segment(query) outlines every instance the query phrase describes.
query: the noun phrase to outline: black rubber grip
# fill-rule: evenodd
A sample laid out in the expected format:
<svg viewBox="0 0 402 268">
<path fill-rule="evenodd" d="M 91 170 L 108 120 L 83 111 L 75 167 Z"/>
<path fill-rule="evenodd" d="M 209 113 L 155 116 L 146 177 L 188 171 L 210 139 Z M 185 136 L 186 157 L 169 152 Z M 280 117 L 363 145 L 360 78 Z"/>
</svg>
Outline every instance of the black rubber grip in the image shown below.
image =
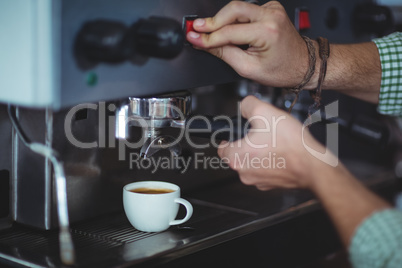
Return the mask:
<svg viewBox="0 0 402 268">
<path fill-rule="evenodd" d="M 245 118 L 239 117 L 216 116 L 196 115 L 192 115 L 186 121 L 186 127 L 189 135 L 199 137 L 211 139 L 233 141 L 243 138 L 247 133 L 250 127 Z"/>
</svg>

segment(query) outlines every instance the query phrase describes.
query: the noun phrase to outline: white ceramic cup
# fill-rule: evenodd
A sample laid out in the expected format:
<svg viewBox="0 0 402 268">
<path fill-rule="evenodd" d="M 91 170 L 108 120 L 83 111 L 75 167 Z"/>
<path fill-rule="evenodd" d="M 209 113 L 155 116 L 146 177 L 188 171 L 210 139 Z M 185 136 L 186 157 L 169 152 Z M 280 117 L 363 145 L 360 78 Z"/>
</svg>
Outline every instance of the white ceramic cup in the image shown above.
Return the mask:
<svg viewBox="0 0 402 268">
<path fill-rule="evenodd" d="M 126 215 L 131 224 L 138 230 L 146 232 L 158 232 L 166 230 L 172 225 L 176 225 L 181 224 L 189 220 L 193 212 L 193 207 L 188 201 L 180 197 L 180 187 L 174 184 L 160 181 L 141 181 L 125 185 L 123 189 L 123 204 Z M 136 193 L 129 190 L 138 189 L 139 188 L 166 189 L 174 190 L 173 192 L 158 194 L 154 194 Z M 187 211 L 186 216 L 180 220 L 175 220 L 179 209 L 179 204 L 184 205 Z"/>
</svg>

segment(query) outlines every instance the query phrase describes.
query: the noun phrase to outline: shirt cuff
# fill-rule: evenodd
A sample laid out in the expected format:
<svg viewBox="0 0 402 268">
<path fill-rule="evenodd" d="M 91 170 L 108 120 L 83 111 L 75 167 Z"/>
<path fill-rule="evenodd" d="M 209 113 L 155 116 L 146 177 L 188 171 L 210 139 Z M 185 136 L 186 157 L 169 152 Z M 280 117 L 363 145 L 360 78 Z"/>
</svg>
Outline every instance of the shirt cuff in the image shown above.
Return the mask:
<svg viewBox="0 0 402 268">
<path fill-rule="evenodd" d="M 381 63 L 382 72 L 381 85 L 379 99 L 378 111 L 383 114 L 392 115 L 402 115 L 402 33 L 396 32 L 385 37 L 372 40 L 377 46 L 379 52 Z"/>
</svg>

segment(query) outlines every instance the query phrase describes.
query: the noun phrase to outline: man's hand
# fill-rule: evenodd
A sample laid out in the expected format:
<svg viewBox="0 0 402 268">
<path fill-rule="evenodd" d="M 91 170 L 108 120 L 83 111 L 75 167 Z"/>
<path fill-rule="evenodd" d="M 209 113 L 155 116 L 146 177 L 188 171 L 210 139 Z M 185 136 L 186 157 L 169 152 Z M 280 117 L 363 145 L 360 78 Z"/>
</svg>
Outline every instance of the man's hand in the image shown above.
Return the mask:
<svg viewBox="0 0 402 268">
<path fill-rule="evenodd" d="M 304 148 L 305 144 L 317 151 L 325 150 L 323 146 L 317 142 L 299 122 L 283 111 L 250 96 L 244 99 L 241 104 L 242 116 L 250 120 L 252 127 L 244 139 L 230 143 L 224 141 L 218 151 L 219 156 L 228 160 L 231 168 L 237 171 L 243 184 L 254 185 L 261 190 L 268 190 L 274 188 L 305 188 L 311 190 L 320 200 L 334 222 L 345 245 L 348 246 L 357 226 L 372 213 L 390 207 L 387 203 L 369 191 L 347 171 L 342 164 L 333 167 L 313 156 Z M 269 167 L 269 158 L 271 158 L 271 164 Z M 273 158 L 277 161 L 273 165 Z"/>
<path fill-rule="evenodd" d="M 308 152 L 304 146 L 305 144 L 317 151 L 324 152 L 324 147 L 316 141 L 304 127 L 294 118 L 289 114 L 252 96 L 244 98 L 241 104 L 241 115 L 250 121 L 252 127 L 244 139 L 230 143 L 224 141 L 220 146 L 218 153 L 220 157 L 229 160 L 230 167 L 239 172 L 240 178 L 244 184 L 253 185 L 262 190 L 267 190 L 275 187 L 288 188 L 314 188 L 314 173 L 318 173 L 325 172 L 324 167 L 331 168 L 331 167 L 313 156 Z"/>
<path fill-rule="evenodd" d="M 282 5 L 276 1 L 271 1 L 261 6 L 239 1 L 233 1 L 224 7 L 213 17 L 195 20 L 193 25 L 196 32 L 190 31 L 187 35 L 187 39 L 195 48 L 204 50 L 222 59 L 227 63 L 240 75 L 264 85 L 278 87 L 291 88 L 301 83 L 309 68 L 309 58 L 307 46 L 303 39 L 296 30 Z M 377 47 L 372 41 L 367 43 L 344 45 L 335 45 L 331 43 L 326 75 L 322 88 L 336 90 L 369 102 L 378 103 L 378 98 L 381 82 L 381 65 Z M 304 89 L 313 89 L 317 86 L 321 61 L 318 55 L 318 42 L 313 41 L 316 51 L 316 68 L 313 76 Z M 244 46 L 249 46 L 245 50 Z"/>
<path fill-rule="evenodd" d="M 229 64 L 241 75 L 266 85 L 281 87 L 292 87 L 298 85 L 302 80 L 308 68 L 308 53 L 307 46 L 290 21 L 285 10 L 279 2 L 271 1 L 262 6 L 239 1 L 232 1 L 218 12 L 214 17 L 195 20 L 193 27 L 198 32 L 189 32 L 186 39 L 198 49 L 203 49 L 220 58 Z M 248 49 L 244 50 L 239 45 L 249 45 Z"/>
</svg>

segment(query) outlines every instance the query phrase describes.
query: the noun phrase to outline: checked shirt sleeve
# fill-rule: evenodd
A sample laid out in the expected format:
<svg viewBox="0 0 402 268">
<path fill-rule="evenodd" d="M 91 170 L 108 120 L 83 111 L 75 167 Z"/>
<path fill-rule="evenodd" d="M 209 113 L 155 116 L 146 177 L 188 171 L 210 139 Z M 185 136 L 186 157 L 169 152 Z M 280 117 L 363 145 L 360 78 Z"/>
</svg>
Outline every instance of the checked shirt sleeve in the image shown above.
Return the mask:
<svg viewBox="0 0 402 268">
<path fill-rule="evenodd" d="M 349 250 L 351 262 L 355 268 L 398 268 L 402 267 L 402 212 L 396 209 L 387 209 L 375 213 L 365 220 L 363 222 L 358 228 L 351 242 Z"/>
<path fill-rule="evenodd" d="M 378 111 L 383 114 L 402 116 L 402 32 L 396 32 L 385 37 L 372 40 L 377 46 L 380 56 L 382 71 L 381 85 L 379 99 Z"/>
</svg>

